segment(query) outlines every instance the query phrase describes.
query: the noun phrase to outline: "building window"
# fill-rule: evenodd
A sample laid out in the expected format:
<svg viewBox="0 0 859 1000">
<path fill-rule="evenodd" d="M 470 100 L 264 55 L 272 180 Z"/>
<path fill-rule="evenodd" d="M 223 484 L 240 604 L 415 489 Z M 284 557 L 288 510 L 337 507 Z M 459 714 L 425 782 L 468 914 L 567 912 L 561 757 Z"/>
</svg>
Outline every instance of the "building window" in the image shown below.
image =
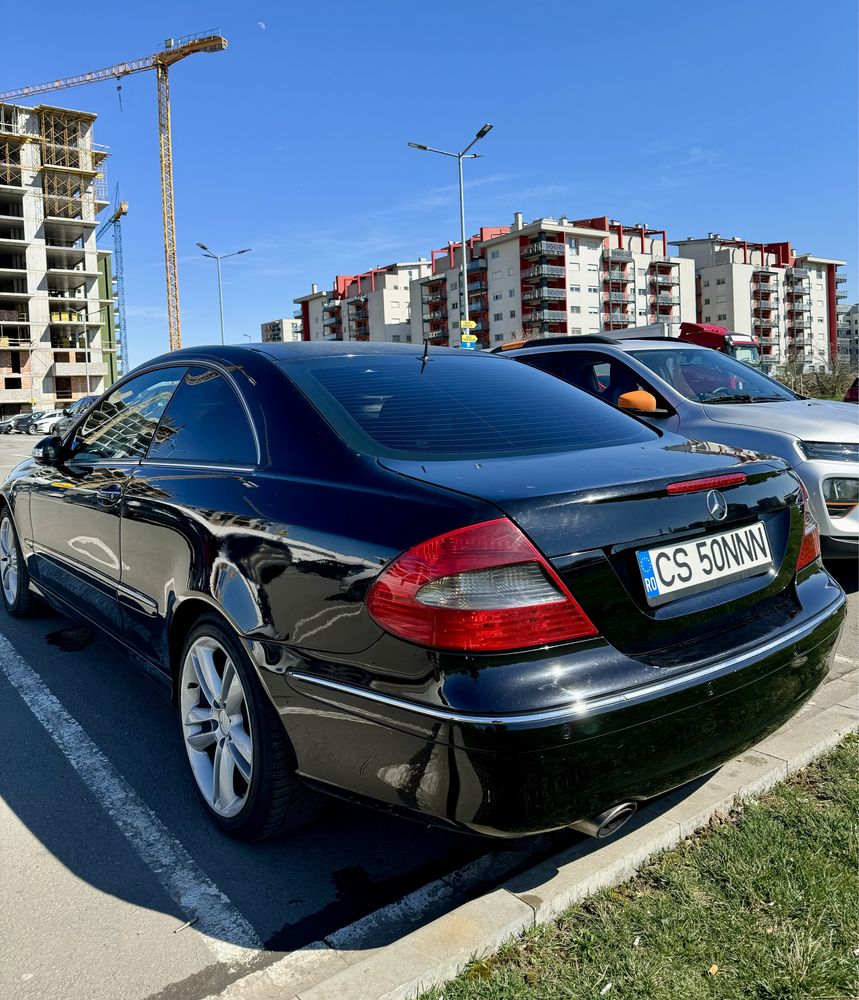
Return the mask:
<svg viewBox="0 0 859 1000">
<path fill-rule="evenodd" d="M 638 268 L 638 275 L 641 276 L 645 276 L 646 274 L 646 269 L 644 268 Z"/>
<path fill-rule="evenodd" d="M 587 270 L 591 272 L 594 272 L 598 271 L 598 264 L 594 263 L 589 263 L 587 266 Z"/>
<path fill-rule="evenodd" d="M 493 337 L 495 342 L 499 342 L 503 340 L 504 335 L 502 334 L 497 334 Z"/>
<path fill-rule="evenodd" d="M 492 296 L 493 301 L 497 301 L 502 299 L 502 293 L 500 292 L 494 292 Z"/>
<path fill-rule="evenodd" d="M 582 331 L 582 327 L 572 327 L 570 330 L 571 335 L 581 335 Z"/>
<path fill-rule="evenodd" d="M 503 319 L 503 313 L 498 312 L 500 313 L 494 313 L 493 316 L 493 320 L 496 321 L 502 321 Z"/>
<path fill-rule="evenodd" d="M 703 281 L 703 287 L 709 287 L 710 283 L 709 279 Z"/>
<path fill-rule="evenodd" d="M 599 291 L 598 286 L 588 286 L 588 293 L 593 294 L 598 294 Z"/>
<path fill-rule="evenodd" d="M 515 309 L 509 310 L 509 314 L 510 318 L 516 318 L 517 313 Z"/>
<path fill-rule="evenodd" d="M 722 320 L 727 320 L 727 314 L 723 313 L 721 314 L 717 314 L 717 320 L 723 321 Z"/>
<path fill-rule="evenodd" d="M 580 262 L 571 262 L 567 264 L 568 270 L 573 271 L 580 271 Z"/>
<path fill-rule="evenodd" d="M 397 334 L 393 334 L 395 335 L 392 335 L 392 342 L 398 343 L 401 342 L 401 336 Z"/>
<path fill-rule="evenodd" d="M 512 288 L 508 290 L 508 297 L 511 298 L 515 298 L 516 294 L 516 290 Z"/>
<path fill-rule="evenodd" d="M 647 293 L 647 289 L 643 288 L 639 288 L 638 291 L 638 295 L 641 296 L 645 296 L 649 293 Z"/>
<path fill-rule="evenodd" d="M 501 277 L 501 270 L 497 270 L 492 272 L 491 277 L 493 280 L 497 279 Z"/>
<path fill-rule="evenodd" d="M 572 256 L 578 255 L 578 243 L 576 239 L 572 237 L 568 237 L 567 242 L 568 247 Z"/>
<path fill-rule="evenodd" d="M 490 258 L 493 259 L 498 259 L 500 256 L 500 251 L 498 250 L 492 250 L 490 253 Z"/>
<path fill-rule="evenodd" d="M 577 284 L 570 284 L 569 287 L 570 292 L 580 293 L 581 289 L 581 286 Z"/>
<path fill-rule="evenodd" d="M 711 304 L 711 299 L 709 298 L 704 298 L 703 303 L 704 305 L 708 305 Z"/>
<path fill-rule="evenodd" d="M 513 276 L 514 272 L 514 267 L 510 267 L 509 266 L 507 272 L 508 276 Z"/>
<path fill-rule="evenodd" d="M 647 311 L 645 310 L 638 310 L 638 315 L 641 317 L 646 317 L 647 315 Z"/>
<path fill-rule="evenodd" d="M 581 312 L 581 307 L 576 305 L 572 305 L 574 306 L 570 306 L 570 313 L 575 314 L 580 314 Z"/>
<path fill-rule="evenodd" d="M 721 278 L 717 278 L 716 281 L 716 285 L 725 285 L 726 281 L 727 280 L 723 277 Z"/>
<path fill-rule="evenodd" d="M 723 303 L 727 301 L 727 296 L 725 295 L 717 295 L 716 300 L 717 304 L 719 303 Z"/>
<path fill-rule="evenodd" d="M 588 306 L 588 315 L 599 315 L 599 308 L 595 306 Z"/>
</svg>

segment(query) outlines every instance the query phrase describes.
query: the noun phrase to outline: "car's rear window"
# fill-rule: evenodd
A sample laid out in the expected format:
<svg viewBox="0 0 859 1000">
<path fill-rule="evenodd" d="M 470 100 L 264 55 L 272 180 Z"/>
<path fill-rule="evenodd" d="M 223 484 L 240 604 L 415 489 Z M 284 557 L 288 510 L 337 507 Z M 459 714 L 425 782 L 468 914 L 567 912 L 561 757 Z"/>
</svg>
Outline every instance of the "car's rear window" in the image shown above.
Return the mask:
<svg viewBox="0 0 859 1000">
<path fill-rule="evenodd" d="M 431 353 L 423 371 L 419 348 L 391 355 L 343 356 L 282 363 L 285 370 L 347 443 L 366 454 L 407 459 L 456 459 L 576 451 L 645 442 L 658 436 L 656 431 L 552 376 L 507 359 L 451 353 Z"/>
</svg>

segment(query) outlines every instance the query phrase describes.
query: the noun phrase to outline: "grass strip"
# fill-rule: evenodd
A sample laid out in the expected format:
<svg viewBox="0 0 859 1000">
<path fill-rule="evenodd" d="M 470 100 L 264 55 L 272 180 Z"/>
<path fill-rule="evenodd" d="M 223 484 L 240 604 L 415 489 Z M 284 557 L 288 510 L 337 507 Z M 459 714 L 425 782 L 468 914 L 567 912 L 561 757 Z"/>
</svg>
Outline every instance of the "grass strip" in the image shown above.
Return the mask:
<svg viewBox="0 0 859 1000">
<path fill-rule="evenodd" d="M 569 909 L 557 921 L 534 928 L 494 956 L 474 962 L 456 980 L 425 993 L 423 1000 L 610 1000 L 669 998 L 673 1000 L 851 1000 L 859 995 L 857 971 L 859 916 L 859 739 L 850 735 L 834 750 L 765 795 L 729 816 L 717 815 L 706 828 L 656 858 L 634 878 Z"/>
</svg>

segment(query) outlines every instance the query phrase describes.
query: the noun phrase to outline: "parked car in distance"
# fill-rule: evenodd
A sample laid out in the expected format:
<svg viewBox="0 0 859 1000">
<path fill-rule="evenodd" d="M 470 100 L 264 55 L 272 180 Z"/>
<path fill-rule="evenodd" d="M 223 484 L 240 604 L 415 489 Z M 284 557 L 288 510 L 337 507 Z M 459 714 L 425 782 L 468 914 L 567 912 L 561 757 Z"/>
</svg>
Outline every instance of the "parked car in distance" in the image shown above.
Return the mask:
<svg viewBox="0 0 859 1000">
<path fill-rule="evenodd" d="M 12 416 L 0 420 L 0 434 L 10 434 L 13 430 L 13 422 L 16 417 Z"/>
<path fill-rule="evenodd" d="M 856 378 L 848 389 L 844 397 L 844 402 L 859 403 L 859 378 Z"/>
<path fill-rule="evenodd" d="M 504 351 L 504 356 L 546 371 L 616 406 L 630 410 L 653 426 L 701 440 L 778 455 L 791 465 L 808 490 L 812 511 L 820 527 L 824 558 L 857 558 L 859 554 L 859 429 L 855 409 L 843 403 L 803 398 L 761 372 L 719 352 L 682 342 L 674 338 L 620 340 L 616 333 L 610 337 L 553 338 L 550 342 L 535 340 L 518 349 Z"/>
<path fill-rule="evenodd" d="M 64 416 L 64 410 L 53 410 L 44 413 L 40 416 L 30 420 L 26 426 L 26 433 L 30 436 L 52 434 L 57 432 L 57 426 Z"/>
<path fill-rule="evenodd" d="M 36 411 L 32 412 L 19 414 L 12 418 L 12 428 L 14 433 L 26 433 L 27 428 L 32 421 L 43 416 L 45 411 Z"/>
<path fill-rule="evenodd" d="M 54 426 L 53 433 L 59 435 L 63 435 L 73 422 L 92 406 L 98 397 L 94 395 L 88 395 L 80 398 L 63 410 L 61 416 Z"/>
<path fill-rule="evenodd" d="M 161 679 L 179 709 L 177 724 L 200 799 L 214 824 L 238 837 L 257 838 L 299 825 L 315 812 L 319 789 L 478 834 L 509 837 L 569 826 L 600 836 L 616 831 L 642 801 L 712 770 L 777 728 L 809 698 L 828 670 L 844 615 L 844 593 L 820 563 L 818 530 L 797 479 L 781 459 L 687 439 L 627 415 L 543 372 L 487 354 L 382 343 L 334 342 L 191 348 L 157 358 L 123 378 L 61 437 L 43 438 L 0 488 L 0 599 L 10 615 L 26 616 L 36 595 L 102 629 Z"/>
</svg>

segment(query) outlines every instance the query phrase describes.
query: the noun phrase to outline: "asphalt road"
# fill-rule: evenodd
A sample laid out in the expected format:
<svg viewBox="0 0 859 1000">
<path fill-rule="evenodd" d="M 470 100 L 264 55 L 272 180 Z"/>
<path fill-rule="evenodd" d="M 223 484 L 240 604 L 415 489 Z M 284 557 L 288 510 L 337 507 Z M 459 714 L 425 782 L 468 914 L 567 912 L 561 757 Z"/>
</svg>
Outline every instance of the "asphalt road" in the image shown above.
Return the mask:
<svg viewBox="0 0 859 1000">
<path fill-rule="evenodd" d="M 0 613 L 0 887 L 0 996 L 13 1000 L 198 1000 L 250 970 L 317 939 L 481 856 L 481 879 L 492 882 L 577 838 L 569 832 L 534 841 L 498 844 L 442 831 L 333 800 L 322 817 L 305 831 L 259 845 L 243 845 L 222 835 L 209 823 L 195 799 L 174 709 L 151 684 L 105 641 L 46 608 L 34 618 L 20 622 Z M 851 616 L 833 672 L 842 673 L 856 663 L 859 621 L 856 574 L 843 566 L 839 576 L 850 592 Z M 35 439 L 16 435 L 0 438 L 0 475 L 28 453 Z"/>
</svg>

